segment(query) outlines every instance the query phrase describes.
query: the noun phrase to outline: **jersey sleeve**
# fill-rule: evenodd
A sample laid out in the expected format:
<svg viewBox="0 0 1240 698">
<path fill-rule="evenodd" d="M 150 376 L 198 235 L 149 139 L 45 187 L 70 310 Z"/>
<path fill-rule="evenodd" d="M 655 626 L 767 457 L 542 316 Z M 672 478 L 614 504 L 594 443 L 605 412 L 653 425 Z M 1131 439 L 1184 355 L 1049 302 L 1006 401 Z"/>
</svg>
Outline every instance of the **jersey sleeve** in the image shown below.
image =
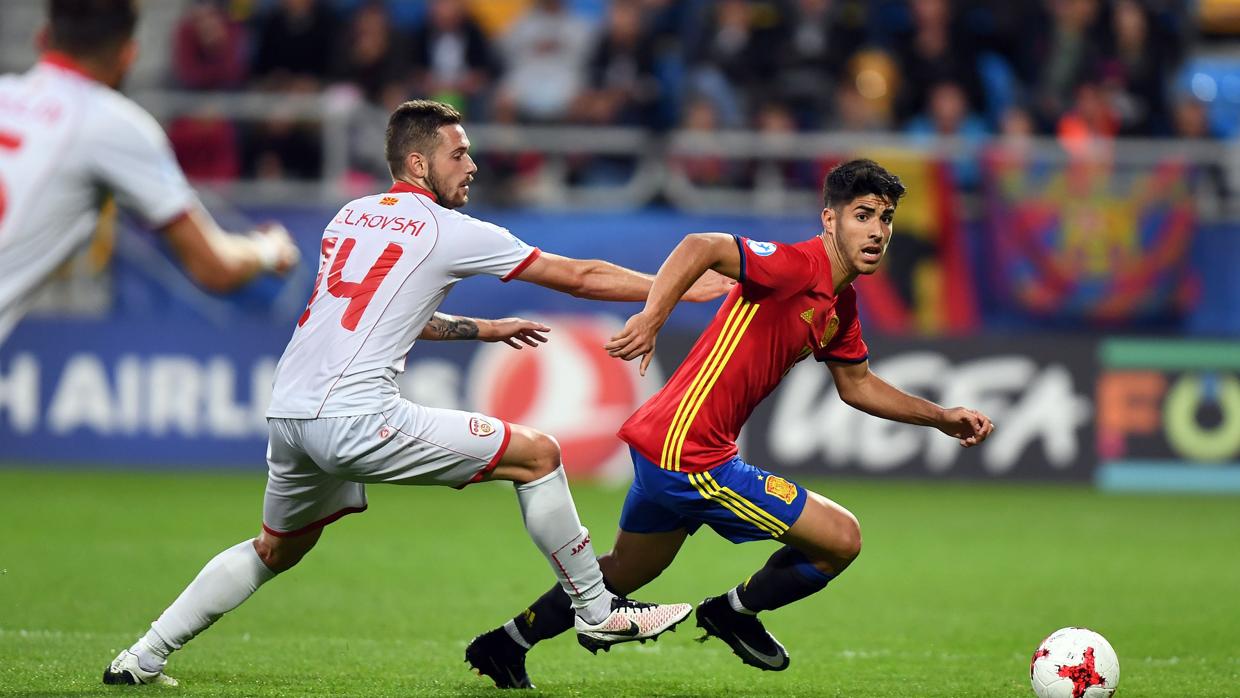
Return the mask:
<svg viewBox="0 0 1240 698">
<path fill-rule="evenodd" d="M 839 328 L 825 346 L 815 351 L 815 358 L 819 361 L 831 361 L 845 363 L 861 363 L 869 359 L 868 347 L 863 338 L 856 302 L 856 292 L 850 285 L 841 293 L 836 306 L 836 315 L 839 320 Z"/>
<path fill-rule="evenodd" d="M 87 153 L 93 174 L 108 189 L 115 193 L 121 205 L 134 210 L 153 226 L 161 228 L 197 204 L 197 198 L 175 158 L 167 137 L 155 119 L 139 107 L 127 101 L 110 104 L 95 122 Z"/>
<path fill-rule="evenodd" d="M 799 248 L 785 243 L 756 241 L 734 234 L 741 258 L 739 282 L 747 298 L 755 299 L 770 295 L 782 297 L 791 296 L 808 288 L 814 281 L 817 270 L 814 261 Z"/>
<path fill-rule="evenodd" d="M 517 276 L 539 256 L 540 250 L 527 244 L 500 226 L 462 215 L 463 223 L 450 234 L 451 255 L 449 272 L 454 276 L 462 278 L 475 275 L 489 275 L 508 281 Z"/>
</svg>

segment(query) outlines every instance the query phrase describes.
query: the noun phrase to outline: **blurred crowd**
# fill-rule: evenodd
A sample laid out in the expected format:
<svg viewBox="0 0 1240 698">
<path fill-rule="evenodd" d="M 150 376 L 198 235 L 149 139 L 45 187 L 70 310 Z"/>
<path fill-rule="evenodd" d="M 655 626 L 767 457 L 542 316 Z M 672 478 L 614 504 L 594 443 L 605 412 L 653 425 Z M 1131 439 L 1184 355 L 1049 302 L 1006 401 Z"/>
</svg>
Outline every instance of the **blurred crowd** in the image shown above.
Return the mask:
<svg viewBox="0 0 1240 698">
<path fill-rule="evenodd" d="M 1121 136 L 1217 138 L 1200 97 L 1174 79 L 1199 34 L 1185 2 L 1169 0 L 597 0 L 593 14 L 566 0 L 270 0 L 266 2 L 199 0 L 188 6 L 171 42 L 170 72 L 176 89 L 310 95 L 332 90 L 387 110 L 409 98 L 427 97 L 453 103 L 471 122 L 632 126 L 656 131 L 747 128 L 765 132 L 887 132 L 981 138 L 989 134 L 1042 135 L 1073 141 Z M 198 116 L 171 123 L 170 136 L 188 172 L 199 178 L 315 178 L 321 166 L 321 142 L 313 126 L 283 118 L 248 124 Z"/>
</svg>

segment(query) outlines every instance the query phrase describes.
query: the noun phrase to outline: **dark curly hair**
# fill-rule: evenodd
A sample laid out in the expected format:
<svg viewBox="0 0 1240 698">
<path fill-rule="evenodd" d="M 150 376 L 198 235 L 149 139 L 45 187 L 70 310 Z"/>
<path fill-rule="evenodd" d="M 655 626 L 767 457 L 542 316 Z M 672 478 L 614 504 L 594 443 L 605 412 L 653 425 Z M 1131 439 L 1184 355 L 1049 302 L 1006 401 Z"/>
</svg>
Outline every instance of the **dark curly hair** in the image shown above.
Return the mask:
<svg viewBox="0 0 1240 698">
<path fill-rule="evenodd" d="M 824 207 L 837 209 L 860 196 L 869 195 L 877 195 L 894 206 L 907 191 L 900 179 L 872 160 L 868 159 L 857 159 L 836 166 L 826 175 L 823 191 Z"/>
</svg>

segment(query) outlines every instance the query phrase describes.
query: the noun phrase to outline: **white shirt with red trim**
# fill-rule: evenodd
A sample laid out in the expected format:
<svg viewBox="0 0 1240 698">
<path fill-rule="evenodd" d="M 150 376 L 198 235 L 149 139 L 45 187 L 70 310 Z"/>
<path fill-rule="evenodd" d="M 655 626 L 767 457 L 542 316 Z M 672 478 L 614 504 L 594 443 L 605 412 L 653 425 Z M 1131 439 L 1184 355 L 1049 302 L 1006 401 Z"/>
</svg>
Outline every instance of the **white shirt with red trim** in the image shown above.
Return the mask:
<svg viewBox="0 0 1240 698">
<path fill-rule="evenodd" d="M 297 419 L 385 413 L 400 399 L 395 376 L 404 370 L 405 356 L 452 286 L 464 278 L 482 273 L 508 280 L 520 274 L 540 253 L 503 228 L 438 205 L 432 192 L 399 182 L 388 192 L 362 198 L 346 204 L 326 227 L 321 243 L 320 267 L 311 298 L 275 371 L 273 395 L 266 416 Z"/>
<path fill-rule="evenodd" d="M 100 207 L 108 194 L 115 194 L 121 205 L 134 210 L 154 226 L 163 227 L 196 204 L 196 197 L 175 159 L 162 128 L 146 111 L 119 93 L 85 75 L 67 57 L 48 53 L 40 63 L 26 73 L 0 76 L 0 341 L 20 318 L 25 300 L 56 268 L 87 243 L 97 226 Z"/>
</svg>

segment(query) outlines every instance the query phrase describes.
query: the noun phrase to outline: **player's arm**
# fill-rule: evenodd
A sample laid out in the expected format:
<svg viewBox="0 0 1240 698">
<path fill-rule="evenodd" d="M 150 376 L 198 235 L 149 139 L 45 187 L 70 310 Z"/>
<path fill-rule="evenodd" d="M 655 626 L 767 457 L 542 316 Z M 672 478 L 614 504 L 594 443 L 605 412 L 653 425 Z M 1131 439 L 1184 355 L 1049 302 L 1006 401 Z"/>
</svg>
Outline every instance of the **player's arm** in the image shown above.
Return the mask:
<svg viewBox="0 0 1240 698">
<path fill-rule="evenodd" d="M 642 356 L 639 371 L 642 376 L 652 358 L 658 332 L 666 321 L 676 303 L 708 269 L 727 279 L 739 280 L 741 275 L 741 258 L 735 237 L 722 233 L 700 233 L 686 236 L 667 258 L 654 279 L 643 311 L 631 317 L 622 331 L 605 346 L 611 356 L 627 361 Z"/>
<path fill-rule="evenodd" d="M 535 347 L 548 340 L 543 334 L 551 329 L 543 324 L 519 318 L 505 318 L 493 320 L 455 316 L 436 312 L 424 327 L 418 339 L 431 340 L 476 340 L 488 342 L 502 342 L 520 350 L 523 342 L 526 346 Z"/>
<path fill-rule="evenodd" d="M 229 233 L 222 230 L 205 210 L 194 206 L 186 213 L 164 226 L 163 230 L 175 255 L 192 279 L 206 289 L 215 292 L 224 292 L 236 289 L 263 272 L 282 274 L 295 266 L 299 258 L 299 252 L 288 233 L 282 226 L 273 225 L 246 235 Z"/>
<path fill-rule="evenodd" d="M 870 371 L 868 361 L 857 363 L 846 363 L 827 361 L 840 398 L 847 404 L 866 413 L 882 418 L 916 425 L 931 426 L 959 440 L 962 446 L 968 447 L 981 443 L 993 430 L 993 425 L 988 417 L 979 412 L 961 407 L 945 408 L 925 399 L 906 393 L 891 385 Z"/>
<path fill-rule="evenodd" d="M 515 278 L 582 298 L 610 301 L 637 301 L 646 300 L 657 277 L 635 271 L 601 260 L 580 260 L 544 252 Z M 702 276 L 703 269 L 685 285 L 676 298 L 694 302 L 708 301 L 726 293 L 733 283 L 715 274 Z"/>
</svg>

